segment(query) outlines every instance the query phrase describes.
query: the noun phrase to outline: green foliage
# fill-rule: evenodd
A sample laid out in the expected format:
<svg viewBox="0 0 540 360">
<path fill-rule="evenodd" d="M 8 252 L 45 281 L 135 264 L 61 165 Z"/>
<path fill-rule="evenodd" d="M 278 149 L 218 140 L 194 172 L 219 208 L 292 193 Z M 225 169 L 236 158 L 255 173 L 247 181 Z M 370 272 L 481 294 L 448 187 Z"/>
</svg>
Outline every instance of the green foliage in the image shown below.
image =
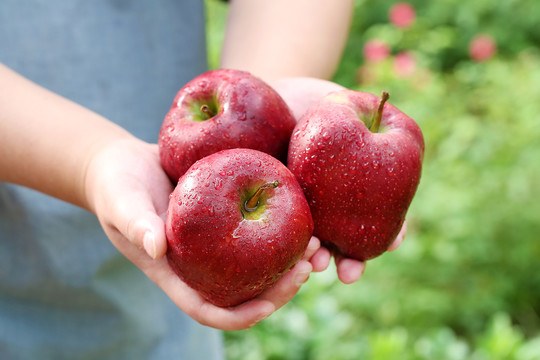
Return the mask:
<svg viewBox="0 0 540 360">
<path fill-rule="evenodd" d="M 535 0 L 411 1 L 418 15 L 412 27 L 401 29 L 389 23 L 387 13 L 393 1 L 357 0 L 351 35 L 335 81 L 350 88 L 380 94 L 383 89 L 390 93 L 390 101 L 416 120 L 424 132 L 426 144 L 422 181 L 408 215 L 409 233 L 399 249 L 369 262 L 364 275 L 357 284 L 343 285 L 337 280 L 334 265 L 324 273 L 314 274 L 296 297 L 282 309 L 250 330 L 225 334 L 228 359 L 374 359 L 475 359 L 540 360 L 540 201 L 540 27 L 540 2 Z M 497 54 L 486 62 L 471 61 L 468 51 L 469 41 L 479 33 L 489 34 L 497 42 Z M 390 57 L 378 62 L 364 60 L 363 46 L 369 39 L 383 39 L 391 49 Z M 405 50 L 414 56 L 414 70 L 403 75 L 395 71 L 397 54 Z"/>
</svg>

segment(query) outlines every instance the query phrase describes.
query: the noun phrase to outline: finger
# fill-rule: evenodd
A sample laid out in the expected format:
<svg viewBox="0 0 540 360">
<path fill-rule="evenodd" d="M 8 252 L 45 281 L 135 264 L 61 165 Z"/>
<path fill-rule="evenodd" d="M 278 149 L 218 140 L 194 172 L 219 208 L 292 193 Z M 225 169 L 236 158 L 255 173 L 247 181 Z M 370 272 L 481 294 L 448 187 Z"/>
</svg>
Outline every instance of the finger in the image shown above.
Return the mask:
<svg viewBox="0 0 540 360">
<path fill-rule="evenodd" d="M 314 273 L 315 272 L 321 272 L 327 269 L 330 263 L 331 259 L 331 255 L 330 251 L 326 248 L 322 247 L 317 250 L 317 252 L 311 257 L 310 261 L 312 265 Z"/>
<path fill-rule="evenodd" d="M 306 250 L 302 258 L 304 260 L 311 262 L 314 272 L 320 272 L 325 270 L 329 265 L 330 260 L 331 256 L 330 252 L 325 248 L 321 246 L 321 242 L 318 238 L 313 236 L 310 241 Z"/>
<path fill-rule="evenodd" d="M 319 239 L 315 237 L 311 237 L 311 238 L 305 251 L 302 257 L 303 260 L 309 261 L 321 246 Z"/>
<path fill-rule="evenodd" d="M 163 257 L 166 253 L 167 247 L 165 232 L 165 225 L 163 220 L 156 212 L 152 204 L 150 197 L 143 192 L 136 193 L 132 191 L 131 196 L 126 196 L 120 195 L 114 203 L 113 215 L 112 219 L 112 225 L 130 242 L 140 249 L 144 249 L 151 258 L 156 259 Z"/>
<path fill-rule="evenodd" d="M 288 302 L 298 291 L 300 287 L 308 278 L 312 268 L 309 262 L 301 260 L 272 287 L 267 289 L 257 297 L 251 300 L 234 307 L 218 307 L 203 299 L 198 293 L 183 282 L 172 272 L 164 258 L 153 264 L 146 272 L 148 276 L 156 282 L 175 303 L 179 307 L 188 315 L 201 324 L 207 326 L 228 331 L 247 329 L 261 321 Z"/>
<path fill-rule="evenodd" d="M 344 257 L 340 255 L 336 255 L 335 258 L 337 269 L 337 273 L 339 280 L 345 284 L 351 284 L 359 280 L 365 270 L 366 264 L 360 261 Z"/>
<path fill-rule="evenodd" d="M 305 260 L 300 260 L 296 265 L 281 278 L 271 287 L 266 290 L 257 298 L 261 300 L 267 300 L 273 303 L 276 309 L 279 309 L 294 297 L 302 285 L 308 280 L 309 276 L 313 269 L 313 268 L 310 262 Z"/>
<path fill-rule="evenodd" d="M 203 304 L 200 313 L 205 314 L 198 321 L 205 325 L 219 328 L 223 330 L 238 330 L 250 328 L 269 316 L 288 302 L 295 296 L 302 284 L 306 282 L 312 269 L 311 264 L 301 259 L 297 264 L 271 287 L 252 300 L 246 302 L 235 307 L 228 309 L 216 307 L 208 303 Z"/>
<path fill-rule="evenodd" d="M 387 251 L 393 251 L 397 249 L 400 246 L 404 239 L 406 235 L 407 229 L 407 222 L 405 221 L 399 233 L 394 241 L 390 246 Z"/>
<path fill-rule="evenodd" d="M 154 265 L 150 271 L 147 271 L 147 275 L 153 279 L 174 302 L 174 303 L 188 315 L 200 324 L 222 330 L 231 331 L 246 329 L 267 317 L 275 311 L 275 307 L 273 303 L 265 300 L 252 300 L 232 308 L 216 306 L 206 300 L 195 290 L 182 281 L 172 272 L 165 259 L 157 261 L 164 263 L 166 268 Z"/>
<path fill-rule="evenodd" d="M 143 217 L 134 219 L 135 227 L 141 229 L 137 232 L 143 232 L 142 243 L 145 250 L 150 257 L 154 259 L 158 259 L 163 257 L 167 250 L 167 243 L 165 233 L 165 226 L 162 219 L 156 214 L 148 211 Z"/>
</svg>

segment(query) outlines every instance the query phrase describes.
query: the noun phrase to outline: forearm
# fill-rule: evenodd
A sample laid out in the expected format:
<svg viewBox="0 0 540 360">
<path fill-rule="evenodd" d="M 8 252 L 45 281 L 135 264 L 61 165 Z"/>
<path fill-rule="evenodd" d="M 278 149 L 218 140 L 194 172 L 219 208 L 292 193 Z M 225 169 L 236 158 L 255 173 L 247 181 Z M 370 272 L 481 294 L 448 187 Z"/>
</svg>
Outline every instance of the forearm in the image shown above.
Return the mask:
<svg viewBox="0 0 540 360">
<path fill-rule="evenodd" d="M 86 168 L 92 154 L 101 146 L 116 139 L 127 138 L 132 136 L 119 127 L 93 112 L 45 89 L 33 83 L 0 64 L 0 131 L 0 181 L 6 181 L 26 186 L 88 209 L 84 183 Z"/>
<path fill-rule="evenodd" d="M 271 0 L 232 0 L 229 11 L 225 40 L 222 48 L 221 67 L 247 70 L 269 81 L 285 77 L 311 77 L 330 79 L 337 68 L 346 42 L 353 10 L 352 0 Z"/>
</svg>

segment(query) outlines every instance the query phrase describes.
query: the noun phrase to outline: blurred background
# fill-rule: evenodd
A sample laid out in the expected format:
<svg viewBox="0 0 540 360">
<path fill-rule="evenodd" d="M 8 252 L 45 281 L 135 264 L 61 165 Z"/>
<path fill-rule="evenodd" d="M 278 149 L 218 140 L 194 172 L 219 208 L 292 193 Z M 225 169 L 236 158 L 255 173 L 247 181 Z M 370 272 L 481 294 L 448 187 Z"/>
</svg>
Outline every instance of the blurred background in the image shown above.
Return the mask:
<svg viewBox="0 0 540 360">
<path fill-rule="evenodd" d="M 424 133 L 426 149 L 422 179 L 408 215 L 409 233 L 399 249 L 370 261 L 362 279 L 354 285 L 343 285 L 337 279 L 334 266 L 322 273 L 314 274 L 293 301 L 269 318 L 247 331 L 225 333 L 227 359 L 476 359 L 540 360 L 540 2 L 536 0 L 412 1 L 356 0 L 353 24 L 347 47 L 334 81 L 349 88 L 380 94 L 383 89 L 391 94 L 391 102 L 417 121 Z M 211 67 L 217 67 L 227 5 L 216 0 L 205 0 L 208 12 L 208 43 Z"/>
</svg>

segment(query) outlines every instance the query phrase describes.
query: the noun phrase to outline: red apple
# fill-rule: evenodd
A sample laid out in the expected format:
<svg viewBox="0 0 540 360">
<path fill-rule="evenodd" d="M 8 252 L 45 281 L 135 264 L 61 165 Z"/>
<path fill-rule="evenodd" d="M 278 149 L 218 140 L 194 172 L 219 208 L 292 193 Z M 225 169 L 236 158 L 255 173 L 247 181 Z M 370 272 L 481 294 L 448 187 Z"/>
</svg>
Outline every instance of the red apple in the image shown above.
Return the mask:
<svg viewBox="0 0 540 360">
<path fill-rule="evenodd" d="M 193 79 L 178 92 L 169 111 L 164 120 L 160 131 L 158 143 L 162 167 L 174 183 L 194 162 L 206 156 L 224 149 L 239 148 L 250 148 L 265 152 L 279 159 L 285 160 L 289 139 L 296 122 L 289 108 L 279 94 L 262 80 L 244 71 L 222 69 L 207 72 Z"/>
<path fill-rule="evenodd" d="M 296 179 L 283 163 L 267 154 L 252 149 L 232 149 L 215 153 L 196 162 L 179 180 L 170 200 L 166 222 L 168 245 L 167 257 L 170 265 L 180 278 L 209 301 L 218 306 L 234 306 L 254 297 L 273 284 L 301 258 L 312 235 L 313 223 L 308 204 Z"/>
<path fill-rule="evenodd" d="M 311 209 L 315 227 L 314 234 L 322 241 L 348 257 L 364 261 L 374 258 L 386 251 L 398 234 L 404 222 L 406 213 L 416 191 L 420 178 L 424 147 L 423 137 L 420 129 L 412 119 L 390 104 L 386 103 L 388 93 L 383 93 L 382 101 L 375 95 L 357 91 L 346 90 L 328 94 L 309 109 L 298 123 L 293 133 L 289 149 L 288 166 L 299 182 L 303 189 Z"/>
</svg>

